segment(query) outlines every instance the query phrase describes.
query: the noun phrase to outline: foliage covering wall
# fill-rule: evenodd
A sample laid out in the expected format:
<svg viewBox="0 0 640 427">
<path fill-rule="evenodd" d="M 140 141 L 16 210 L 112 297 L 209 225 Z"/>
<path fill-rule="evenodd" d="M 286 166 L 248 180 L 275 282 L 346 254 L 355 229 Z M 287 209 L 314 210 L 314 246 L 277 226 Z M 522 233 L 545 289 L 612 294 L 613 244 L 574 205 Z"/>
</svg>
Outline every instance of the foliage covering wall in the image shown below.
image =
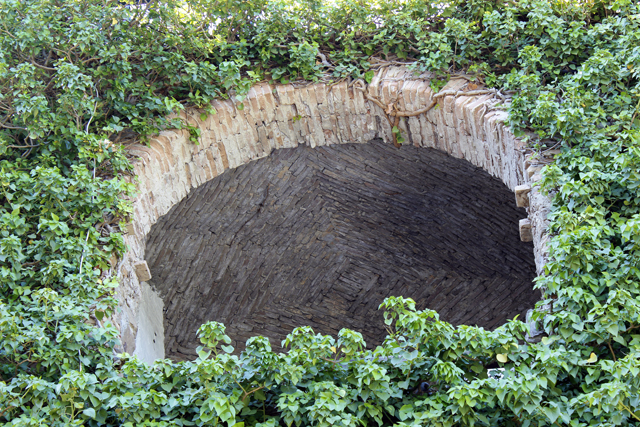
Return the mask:
<svg viewBox="0 0 640 427">
<path fill-rule="evenodd" d="M 631 0 L 548 0 L 394 1 L 154 0 L 136 6 L 110 0 L 1 0 L 0 11 L 0 421 L 9 425 L 354 425 L 520 426 L 539 425 L 632 425 L 640 423 L 640 8 Z M 117 332 L 108 320 L 115 307 L 116 278 L 109 276 L 109 257 L 125 250 L 118 226 L 129 214 L 125 196 L 133 189 L 124 179 L 131 169 L 120 142 L 184 124 L 164 118 L 188 104 L 206 108 L 210 99 L 234 95 L 239 103 L 253 82 L 362 78 L 381 60 L 411 62 L 417 70 L 437 71 L 443 85 L 450 73 L 464 72 L 489 85 L 517 92 L 508 108 L 513 132 L 531 131 L 533 151 L 555 144 L 562 151 L 554 165 L 545 168 L 543 186 L 554 194 L 549 263 L 536 285 L 545 291 L 537 319 L 546 336 L 534 345 L 523 340 L 526 326 L 517 319 L 492 332 L 468 326 L 451 327 L 430 310 L 416 311 L 412 301 L 393 297 L 382 304 L 391 333 L 383 346 L 368 352 L 359 333 L 343 330 L 338 337 L 317 336 L 307 327 L 298 328 L 287 339 L 289 353 L 273 354 L 266 339 L 255 337 L 240 357 L 230 355 L 222 324 L 207 324 L 200 329 L 203 345 L 198 359 L 184 364 L 163 360 L 150 367 L 117 351 Z"/>
</svg>

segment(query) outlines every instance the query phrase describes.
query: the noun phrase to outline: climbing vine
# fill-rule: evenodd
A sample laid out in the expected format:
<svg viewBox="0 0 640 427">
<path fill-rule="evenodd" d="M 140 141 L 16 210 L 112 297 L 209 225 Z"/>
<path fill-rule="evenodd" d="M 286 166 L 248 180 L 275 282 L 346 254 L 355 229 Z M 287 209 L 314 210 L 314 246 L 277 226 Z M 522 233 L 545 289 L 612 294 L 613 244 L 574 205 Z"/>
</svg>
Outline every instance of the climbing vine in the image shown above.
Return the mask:
<svg viewBox="0 0 640 427">
<path fill-rule="evenodd" d="M 262 0 L 258 1 L 154 0 L 136 2 L 107 0 L 3 0 L 0 4 L 0 400 L 0 420 L 7 425 L 227 425 L 232 426 L 327 425 L 541 426 L 640 425 L 640 7 L 631 0 L 454 0 L 447 2 L 371 0 Z M 163 359 L 150 366 L 119 352 L 118 334 L 110 319 L 116 307 L 112 260 L 125 251 L 121 228 L 130 217 L 131 167 L 123 146 L 168 128 L 187 128 L 196 144 L 199 134 L 176 116 L 186 105 L 201 108 L 204 115 L 215 113 L 210 100 L 231 97 L 240 109 L 250 87 L 257 82 L 370 80 L 375 70 L 398 62 L 436 75 L 431 84 L 439 90 L 452 75 L 464 74 L 490 89 L 510 92 L 509 123 L 514 133 L 527 139 L 533 154 L 552 148 L 561 152 L 543 171 L 542 188 L 552 196 L 550 259 L 536 284 L 544 293 L 533 318 L 545 336 L 537 343 L 524 340 L 529 326 L 516 319 L 493 331 L 442 322 L 432 310 L 416 310 L 413 300 L 389 297 L 382 305 L 390 334 L 382 346 L 368 351 L 360 333 L 344 329 L 335 337 L 317 335 L 308 326 L 295 329 L 284 342 L 289 351 L 276 355 L 265 337 L 251 338 L 241 356 L 234 355 L 223 325 L 207 322 L 198 332 L 202 343 L 195 361 L 176 363 Z M 412 113 L 383 106 L 395 126 Z"/>
</svg>

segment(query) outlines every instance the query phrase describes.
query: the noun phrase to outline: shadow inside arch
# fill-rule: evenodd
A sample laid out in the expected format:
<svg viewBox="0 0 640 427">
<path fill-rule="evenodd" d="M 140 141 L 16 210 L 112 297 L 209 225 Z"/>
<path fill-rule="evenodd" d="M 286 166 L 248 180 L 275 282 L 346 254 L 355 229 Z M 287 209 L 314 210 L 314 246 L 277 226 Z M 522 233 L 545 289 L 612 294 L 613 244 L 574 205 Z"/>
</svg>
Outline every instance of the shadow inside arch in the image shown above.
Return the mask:
<svg viewBox="0 0 640 427">
<path fill-rule="evenodd" d="M 335 335 L 342 327 L 362 332 L 368 345 L 379 345 L 386 333 L 378 306 L 386 296 L 399 295 L 415 299 L 418 307 L 436 309 L 445 321 L 493 328 L 534 306 L 540 295 L 531 288 L 535 272 L 532 244 L 520 242 L 517 223 L 527 213 L 514 205 L 513 194 L 502 182 L 469 163 L 433 149 L 406 146 L 399 149 L 379 141 L 312 148 L 304 146 L 274 151 L 270 156 L 228 171 L 199 187 L 159 219 L 147 236 L 146 255 L 153 277 L 149 283 L 163 297 L 166 356 L 175 359 L 195 358 L 196 329 L 210 319 L 225 323 L 237 349 L 242 349 L 247 338 L 257 335 L 268 336 L 274 349 L 279 349 L 280 342 L 294 327 L 308 325 L 319 333 Z"/>
</svg>

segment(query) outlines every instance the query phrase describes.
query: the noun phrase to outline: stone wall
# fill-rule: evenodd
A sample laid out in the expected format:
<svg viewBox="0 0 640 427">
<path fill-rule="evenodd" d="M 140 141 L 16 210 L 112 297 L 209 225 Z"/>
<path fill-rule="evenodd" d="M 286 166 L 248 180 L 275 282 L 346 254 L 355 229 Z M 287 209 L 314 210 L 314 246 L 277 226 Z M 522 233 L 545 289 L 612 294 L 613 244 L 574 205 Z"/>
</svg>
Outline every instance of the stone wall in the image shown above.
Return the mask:
<svg viewBox="0 0 640 427">
<path fill-rule="evenodd" d="M 148 326 L 139 331 L 142 296 L 141 281 L 149 281 L 150 275 L 145 259 L 145 242 L 152 225 L 192 190 L 227 170 L 269 155 L 274 149 L 295 147 L 302 144 L 312 147 L 337 144 L 360 143 L 380 138 L 389 143 L 394 142 L 388 112 L 412 112 L 425 109 L 437 101 L 437 105 L 423 114 L 401 119 L 399 124 L 407 143 L 419 147 L 430 147 L 468 161 L 500 179 L 509 188 L 518 194 L 518 204 L 527 208 L 529 220 L 520 221 L 522 240 L 533 240 L 537 272 L 541 272 L 545 261 L 546 219 L 550 203 L 530 185 L 540 177 L 538 164 L 524 156 L 525 144 L 511 134 L 505 124 L 506 112 L 495 109 L 496 101 L 494 94 L 471 87 L 465 79 L 452 79 L 437 95 L 430 89 L 430 75 L 417 76 L 402 67 L 390 67 L 379 70 L 370 84 L 349 84 L 345 81 L 332 86 L 320 83 L 303 86 L 259 84 L 251 90 L 240 111 L 231 100 L 213 102 L 217 113 L 201 120 L 200 111 L 188 110 L 182 114 L 191 123 L 203 132 L 198 145 L 189 142 L 187 131 L 166 131 L 151 139 L 150 146 L 134 145 L 128 151 L 139 158 L 135 165 L 139 193 L 134 202 L 134 218 L 127 231 L 126 242 L 130 249 L 117 265 L 121 283 L 118 295 L 121 310 L 114 320 L 121 333 L 124 350 L 132 354 L 142 339 L 135 336 L 163 335 L 162 325 Z"/>
</svg>

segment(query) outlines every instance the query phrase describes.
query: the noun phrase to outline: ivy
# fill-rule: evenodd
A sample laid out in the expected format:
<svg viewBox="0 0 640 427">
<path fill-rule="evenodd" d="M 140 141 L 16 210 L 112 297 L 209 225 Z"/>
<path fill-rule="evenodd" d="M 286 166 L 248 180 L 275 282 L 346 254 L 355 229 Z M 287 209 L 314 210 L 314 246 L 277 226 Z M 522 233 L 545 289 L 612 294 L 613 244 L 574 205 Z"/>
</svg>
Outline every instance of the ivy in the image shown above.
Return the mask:
<svg viewBox="0 0 640 427">
<path fill-rule="evenodd" d="M 5 425 L 180 426 L 205 425 L 251 426 L 408 425 L 460 426 L 637 425 L 640 421 L 640 48 L 640 8 L 631 0 L 484 0 L 440 2 L 281 0 L 240 1 L 174 0 L 139 2 L 107 0 L 4 0 L 0 5 L 0 416 Z M 257 82 L 332 81 L 361 78 L 369 82 L 379 67 L 400 61 L 437 75 L 432 86 L 441 88 L 450 74 L 463 72 L 481 83 L 515 92 L 508 107 L 511 130 L 527 139 L 532 154 L 559 148 L 555 162 L 544 169 L 541 188 L 553 198 L 548 262 L 536 285 L 544 294 L 532 319 L 545 335 L 538 344 L 524 340 L 530 325 L 514 319 L 493 331 L 444 323 L 433 310 L 418 310 L 410 299 L 391 297 L 382 304 L 389 335 L 382 346 L 368 350 L 361 334 L 344 329 L 336 337 L 316 335 L 309 327 L 296 328 L 285 340 L 286 353 L 274 353 L 266 337 L 252 337 L 241 355 L 235 355 L 223 325 L 209 322 L 197 331 L 202 343 L 195 361 L 177 363 L 162 359 L 149 366 L 120 351 L 117 331 L 110 319 L 116 308 L 113 260 L 125 251 L 121 228 L 131 217 L 131 167 L 122 144 L 144 139 L 166 128 L 185 128 L 196 143 L 199 131 L 175 117 L 185 106 L 198 107 L 203 116 L 216 113 L 210 102 L 217 98 L 232 99 L 240 107 L 251 86 Z"/>
</svg>

